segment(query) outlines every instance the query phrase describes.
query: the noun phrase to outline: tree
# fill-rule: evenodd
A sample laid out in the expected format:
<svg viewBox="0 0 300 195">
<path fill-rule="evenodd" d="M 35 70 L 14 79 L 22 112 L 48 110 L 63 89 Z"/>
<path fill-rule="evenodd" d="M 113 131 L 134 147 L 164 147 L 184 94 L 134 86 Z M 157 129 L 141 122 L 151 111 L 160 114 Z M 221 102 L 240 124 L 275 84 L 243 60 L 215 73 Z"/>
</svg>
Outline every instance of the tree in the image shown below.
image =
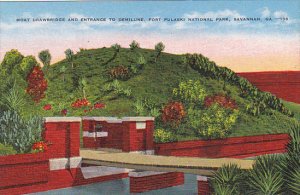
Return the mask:
<svg viewBox="0 0 300 195">
<path fill-rule="evenodd" d="M 15 49 L 10 50 L 12 51 L 6 52 L 6 53 L 3 60 L 1 64 L 1 68 L 4 73 L 10 75 L 11 75 L 14 69 L 14 68 L 19 66 L 24 56 L 17 50 Z"/>
<path fill-rule="evenodd" d="M 74 53 L 71 49 L 67 49 L 65 52 L 66 58 L 71 64 L 72 70 L 73 68 L 73 63 Z"/>
<path fill-rule="evenodd" d="M 28 84 L 26 91 L 32 98 L 35 102 L 39 102 L 41 99 L 45 97 L 45 91 L 46 91 L 48 86 L 47 81 L 44 77 L 44 73 L 43 72 L 39 66 L 35 66 L 29 74 L 27 78 L 27 86 Z"/>
<path fill-rule="evenodd" d="M 156 62 L 158 58 L 161 54 L 161 52 L 165 49 L 165 45 L 161 42 L 160 42 L 156 44 L 155 47 L 156 55 L 155 62 Z"/>
<path fill-rule="evenodd" d="M 40 52 L 39 55 L 38 54 L 40 60 L 43 64 L 44 65 L 43 68 L 45 71 L 46 72 L 47 72 L 50 66 L 51 56 L 50 52 L 48 51 L 50 50 L 44 50 Z"/>
<path fill-rule="evenodd" d="M 115 44 L 111 46 L 115 51 L 117 53 L 120 51 L 121 47 L 120 45 L 116 43 L 117 44 Z"/>
<path fill-rule="evenodd" d="M 133 40 L 130 45 L 130 49 L 133 51 L 138 48 L 140 48 L 139 43 L 134 40 Z"/>
<path fill-rule="evenodd" d="M 64 66 L 63 65 L 60 69 L 60 74 L 61 72 L 63 79 L 63 83 L 65 81 L 65 77 L 66 67 Z"/>
<path fill-rule="evenodd" d="M 30 72 L 33 68 L 34 66 L 38 66 L 39 65 L 35 57 L 31 55 L 29 56 L 27 56 L 23 58 L 21 63 L 20 66 L 20 70 L 23 77 L 24 78 L 26 78 Z"/>
</svg>

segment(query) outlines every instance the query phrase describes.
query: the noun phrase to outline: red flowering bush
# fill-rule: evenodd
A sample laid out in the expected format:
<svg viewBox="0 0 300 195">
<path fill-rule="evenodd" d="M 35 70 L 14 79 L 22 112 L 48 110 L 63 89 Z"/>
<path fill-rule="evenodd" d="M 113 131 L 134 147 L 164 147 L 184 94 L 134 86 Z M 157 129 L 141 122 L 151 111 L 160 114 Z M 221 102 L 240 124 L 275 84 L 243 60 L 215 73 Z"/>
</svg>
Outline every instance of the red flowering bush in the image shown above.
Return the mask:
<svg viewBox="0 0 300 195">
<path fill-rule="evenodd" d="M 184 107 L 182 103 L 180 102 L 170 102 L 163 108 L 162 113 L 162 121 L 165 123 L 170 123 L 172 124 L 179 125 L 182 120 L 186 114 L 184 110 Z"/>
<path fill-rule="evenodd" d="M 222 94 L 218 94 L 218 95 L 211 96 L 207 96 L 204 101 L 205 108 L 206 106 L 207 108 L 216 103 L 221 106 L 225 108 L 233 109 L 237 109 L 238 107 L 235 101 L 233 100 L 228 96 L 226 96 Z"/>
<path fill-rule="evenodd" d="M 42 152 L 47 151 L 48 147 L 48 146 L 45 142 L 41 141 L 39 142 L 37 142 L 32 145 L 32 150 L 35 152 Z"/>
<path fill-rule="evenodd" d="M 81 99 L 78 99 L 70 105 L 74 108 L 80 108 L 85 106 L 89 106 L 90 104 L 90 102 L 85 98 Z"/>
<path fill-rule="evenodd" d="M 114 68 L 112 68 L 109 72 L 109 74 L 112 79 L 118 79 L 125 80 L 130 78 L 130 73 L 128 68 L 121 65 L 122 66 L 118 66 Z"/>
<path fill-rule="evenodd" d="M 51 104 L 47 104 L 43 106 L 43 109 L 46 110 L 51 110 L 52 109 L 52 105 Z"/>
<path fill-rule="evenodd" d="M 26 91 L 32 98 L 35 102 L 39 102 L 41 99 L 45 97 L 45 91 L 46 91 L 48 86 L 47 81 L 44 77 L 44 73 L 43 72 L 39 66 L 34 66 L 30 73 L 28 74 L 27 79 L 27 83 L 28 85 Z"/>
<path fill-rule="evenodd" d="M 68 110 L 67 109 L 63 109 L 62 111 L 61 109 L 61 114 L 62 116 L 66 116 L 68 112 Z"/>
<path fill-rule="evenodd" d="M 94 104 L 94 109 L 100 109 L 105 108 L 105 104 L 103 103 L 98 102 Z"/>
</svg>

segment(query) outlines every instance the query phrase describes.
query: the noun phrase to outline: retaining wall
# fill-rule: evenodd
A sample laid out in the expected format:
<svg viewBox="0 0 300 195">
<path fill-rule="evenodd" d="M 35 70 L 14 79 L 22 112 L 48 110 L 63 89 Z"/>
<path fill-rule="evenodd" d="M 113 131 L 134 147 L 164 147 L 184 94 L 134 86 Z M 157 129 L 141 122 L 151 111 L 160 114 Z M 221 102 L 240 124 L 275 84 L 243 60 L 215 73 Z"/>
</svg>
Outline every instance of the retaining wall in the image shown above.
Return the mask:
<svg viewBox="0 0 300 195">
<path fill-rule="evenodd" d="M 188 141 L 165 143 L 159 144 L 155 144 L 155 155 L 178 156 L 200 157 L 209 158 L 221 158 L 225 157 L 240 158 L 244 158 L 248 157 L 274 153 L 283 153 L 287 150 L 285 147 L 289 140 L 289 134 L 275 134 L 271 135 L 261 135 L 257 136 L 237 137 L 223 139 L 213 140 L 204 140 Z"/>
</svg>

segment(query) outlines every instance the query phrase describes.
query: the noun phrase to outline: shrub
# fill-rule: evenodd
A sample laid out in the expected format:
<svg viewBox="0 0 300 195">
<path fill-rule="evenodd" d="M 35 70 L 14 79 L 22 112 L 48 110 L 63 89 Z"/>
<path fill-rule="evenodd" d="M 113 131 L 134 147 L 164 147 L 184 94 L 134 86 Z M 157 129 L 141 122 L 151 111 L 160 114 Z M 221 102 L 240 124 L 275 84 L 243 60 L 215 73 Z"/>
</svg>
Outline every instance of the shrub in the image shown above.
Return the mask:
<svg viewBox="0 0 300 195">
<path fill-rule="evenodd" d="M 118 66 L 114 68 L 112 68 L 109 72 L 109 74 L 112 79 L 115 79 L 126 80 L 130 78 L 130 73 L 127 67 L 125 67 L 121 65 L 122 66 Z"/>
<path fill-rule="evenodd" d="M 39 66 L 35 66 L 32 70 L 27 77 L 27 83 L 28 85 L 26 91 L 32 98 L 35 102 L 39 102 L 41 99 L 45 97 L 45 92 L 47 89 L 47 85 L 48 87 L 47 81 L 44 77 L 44 73 L 43 72 Z"/>
<path fill-rule="evenodd" d="M 6 145 L 10 145 L 18 152 L 24 153 L 25 152 L 29 152 L 33 143 L 41 140 L 42 122 L 42 118 L 37 117 L 33 117 L 28 120 L 24 120 L 17 112 L 13 111 L 6 111 L 1 114 L 0 115 L 0 142 Z"/>
<path fill-rule="evenodd" d="M 145 60 L 144 56 L 140 56 L 138 59 L 137 63 L 141 65 L 145 65 L 146 64 L 146 60 Z"/>
<path fill-rule="evenodd" d="M 148 99 L 138 99 L 134 102 L 133 106 L 134 106 L 135 113 L 140 116 L 152 116 L 156 118 L 157 117 L 161 114 L 160 109 L 157 108 L 157 105 L 150 100 Z"/>
<path fill-rule="evenodd" d="M 276 165 L 281 160 L 279 160 L 277 155 L 264 155 L 266 156 L 261 156 L 257 157 L 253 166 L 253 169 L 249 171 L 249 176 L 247 179 L 247 183 L 249 187 L 249 194 L 257 194 L 276 195 L 281 193 L 282 186 L 283 184 L 283 180 L 282 175 L 280 169 Z"/>
<path fill-rule="evenodd" d="M 280 164 L 283 171 L 283 176 L 285 184 L 284 185 L 284 190 L 289 194 L 300 194 L 300 182 L 299 184 L 300 178 L 300 126 L 299 125 L 292 127 L 292 128 L 290 132 L 290 141 L 287 146 L 287 152 L 284 159 L 283 160 Z"/>
<path fill-rule="evenodd" d="M 190 108 L 188 111 L 188 121 L 190 125 L 197 133 L 200 137 L 207 138 L 223 138 L 229 135 L 231 127 L 235 124 L 239 114 L 238 110 L 232 110 L 226 109 L 221 107 L 216 104 L 213 104 L 212 106 L 205 110 L 194 110 Z"/>
<path fill-rule="evenodd" d="M 162 113 L 162 121 L 165 123 L 169 123 L 172 125 L 178 126 L 181 122 L 185 116 L 186 113 L 185 113 L 183 104 L 180 102 L 170 102 L 163 108 Z"/>
<path fill-rule="evenodd" d="M 18 112 L 20 112 L 23 105 L 24 107 L 25 103 L 25 97 L 20 92 L 16 85 L 16 83 L 14 83 L 14 84 L 10 90 L 7 93 L 0 97 L 0 104 L 4 106 L 7 110 L 14 110 Z"/>
<path fill-rule="evenodd" d="M 232 109 L 237 109 L 238 107 L 235 101 L 233 100 L 228 96 L 222 95 L 223 94 L 220 94 L 212 96 L 207 96 L 204 101 L 204 104 L 207 109 L 209 107 L 216 103 L 217 104 L 222 107 Z"/>
<path fill-rule="evenodd" d="M 134 40 L 133 40 L 130 45 L 130 48 L 132 51 L 138 48 L 140 48 L 140 46 L 138 42 Z"/>
<path fill-rule="evenodd" d="M 214 190 L 214 193 L 218 195 L 234 195 L 241 194 L 240 191 L 243 181 L 243 174 L 241 169 L 235 164 L 231 164 L 227 165 L 224 165 L 215 172 L 213 177 L 212 180 L 212 186 Z"/>
<path fill-rule="evenodd" d="M 262 102 L 254 102 L 252 103 L 247 105 L 246 108 L 247 113 L 248 113 L 254 116 L 257 116 L 264 113 L 266 109 L 266 105 Z"/>
<path fill-rule="evenodd" d="M 179 98 L 180 98 L 180 100 L 186 103 L 198 103 L 202 104 L 203 101 L 207 94 L 202 84 L 198 81 L 189 80 L 187 81 L 181 82 L 178 87 L 173 90 L 173 95 Z"/>
<path fill-rule="evenodd" d="M 105 92 L 113 92 L 116 96 L 120 96 L 131 97 L 132 92 L 130 88 L 122 88 L 119 81 L 118 80 L 114 80 L 113 82 L 105 84 L 102 89 Z"/>
<path fill-rule="evenodd" d="M 173 136 L 172 133 L 163 129 L 156 129 L 154 132 L 154 141 L 157 143 L 164 143 L 169 142 L 176 141 L 175 136 L 174 138 L 174 134 Z"/>
</svg>

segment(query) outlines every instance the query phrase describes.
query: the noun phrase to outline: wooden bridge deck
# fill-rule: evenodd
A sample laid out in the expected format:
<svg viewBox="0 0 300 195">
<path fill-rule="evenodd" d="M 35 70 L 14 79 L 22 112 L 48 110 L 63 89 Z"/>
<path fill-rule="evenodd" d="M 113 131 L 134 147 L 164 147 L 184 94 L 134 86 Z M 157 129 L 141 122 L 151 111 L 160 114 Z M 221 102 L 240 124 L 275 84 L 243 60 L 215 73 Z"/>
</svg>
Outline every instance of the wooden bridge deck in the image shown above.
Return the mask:
<svg viewBox="0 0 300 195">
<path fill-rule="evenodd" d="M 207 176 L 211 176 L 215 170 L 225 164 L 236 164 L 242 168 L 240 169 L 251 169 L 254 162 L 253 160 L 248 160 L 228 158 L 206 159 L 208 158 L 182 157 L 166 156 L 148 155 L 133 153 L 115 152 L 102 150 L 80 149 L 80 155 L 83 159 L 83 163 L 86 163 L 96 165 L 112 166 L 126 168 L 143 170 L 156 171 L 175 171 L 187 173 L 197 174 Z"/>
</svg>

